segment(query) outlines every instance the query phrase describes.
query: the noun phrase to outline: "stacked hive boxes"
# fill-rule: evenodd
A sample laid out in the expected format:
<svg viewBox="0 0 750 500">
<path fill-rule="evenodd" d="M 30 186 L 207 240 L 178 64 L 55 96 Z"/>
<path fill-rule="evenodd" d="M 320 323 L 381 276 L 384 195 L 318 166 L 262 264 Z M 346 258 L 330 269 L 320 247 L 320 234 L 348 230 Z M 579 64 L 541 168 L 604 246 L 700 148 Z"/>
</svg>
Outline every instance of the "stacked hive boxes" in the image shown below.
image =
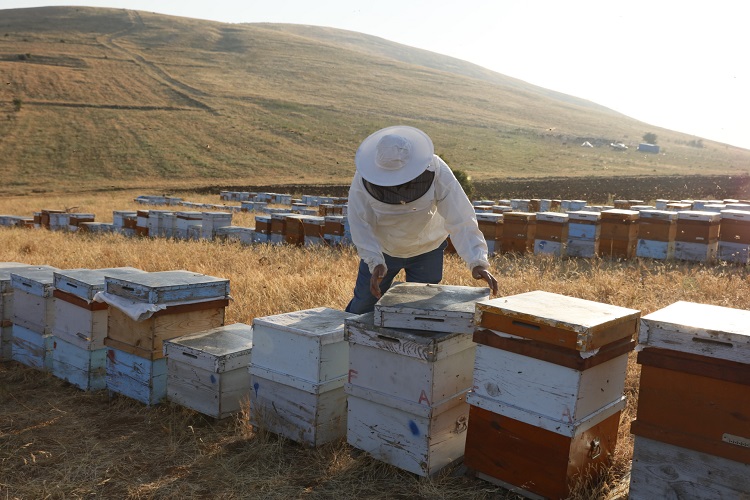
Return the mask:
<svg viewBox="0 0 750 500">
<path fill-rule="evenodd" d="M 721 214 L 717 212 L 695 211 L 680 211 L 677 218 L 674 257 L 681 260 L 711 262 L 716 258 L 718 250 L 718 241 L 721 218 Z"/>
<path fill-rule="evenodd" d="M 12 359 L 12 350 L 13 308 L 13 288 L 11 284 L 11 272 L 25 268 L 34 267 L 26 264 L 11 262 L 2 262 L 0 265 L 0 361 L 6 361 Z"/>
<path fill-rule="evenodd" d="M 474 386 L 467 399 L 471 407 L 464 463 L 480 477 L 522 493 L 551 498 L 568 498 L 575 479 L 597 473 L 597 466 L 608 462 L 616 446 L 620 414 L 625 404 L 623 393 L 626 375 L 628 353 L 636 346 L 632 338 L 638 327 L 638 311 L 540 291 L 479 302 L 476 309 L 474 340 L 478 343 L 474 374 Z"/>
<path fill-rule="evenodd" d="M 503 217 L 502 213 L 477 213 L 476 217 L 479 229 L 482 233 L 487 244 L 488 249 L 488 253 L 490 256 L 500 252 L 503 232 Z"/>
<path fill-rule="evenodd" d="M 259 243 L 265 243 L 270 242 L 271 226 L 271 216 L 267 215 L 256 215 L 255 217 L 254 242 Z"/>
<path fill-rule="evenodd" d="M 54 322 L 52 328 L 53 338 L 51 372 L 57 377 L 67 381 L 83 390 L 94 390 L 103 389 L 106 385 L 106 348 L 103 343 L 107 333 L 107 303 L 93 301 L 96 293 L 104 290 L 105 276 L 126 276 L 144 271 L 133 268 L 114 268 L 94 270 L 84 269 L 55 271 L 53 275 L 54 285 Z"/>
<path fill-rule="evenodd" d="M 324 226 L 324 240 L 331 246 L 337 246 L 342 245 L 345 241 L 345 234 L 346 230 L 345 225 L 345 221 L 346 217 L 341 215 L 327 215 L 323 217 L 325 221 Z"/>
<path fill-rule="evenodd" d="M 599 248 L 599 255 L 626 259 L 635 257 L 638 239 L 638 231 L 639 211 L 620 209 L 610 209 L 601 212 L 601 226 Z"/>
<path fill-rule="evenodd" d="M 231 226 L 232 222 L 232 212 L 203 212 L 201 215 L 202 222 L 201 223 L 201 238 L 209 240 L 213 240 L 216 234 L 217 229 L 228 226 Z"/>
<path fill-rule="evenodd" d="M 347 339 L 350 347 L 349 381 L 345 387 L 348 398 L 348 422 L 347 439 L 350 445 L 367 452 L 377 459 L 422 476 L 434 475 L 446 466 L 460 460 L 464 450 L 468 412 L 466 393 L 471 386 L 475 344 L 471 338 L 473 310 L 477 301 L 489 297 L 489 289 L 481 288 L 404 283 L 393 287 L 376 304 L 375 312 L 346 320 Z"/>
<path fill-rule="evenodd" d="M 248 373 L 251 358 L 253 331 L 251 326 L 240 323 L 236 323 L 164 341 L 163 347 L 167 362 L 167 398 L 171 401 L 217 419 L 226 417 L 240 410 L 242 402 L 249 398 L 250 384 Z"/>
<path fill-rule="evenodd" d="M 750 263 L 750 211 L 730 209 L 721 211 L 721 218 L 719 239 L 718 246 L 718 255 L 720 260 L 742 264 L 746 264 Z"/>
<path fill-rule="evenodd" d="M 639 341 L 644 348 L 637 356 L 641 371 L 636 421 L 631 424 L 631 431 L 635 436 L 629 497 L 634 500 L 661 498 L 739 499 L 748 497 L 750 485 L 750 311 L 681 301 L 643 317 L 641 321 Z"/>
<path fill-rule="evenodd" d="M 178 239 L 188 239 L 189 235 L 189 228 L 192 226 L 196 226 L 200 227 L 202 224 L 202 213 L 197 211 L 179 211 L 175 213 L 175 218 L 174 237 Z"/>
<path fill-rule="evenodd" d="M 325 243 L 324 237 L 325 217 L 317 216 L 306 217 L 303 221 L 304 241 L 304 246 L 310 246 L 321 245 Z"/>
<path fill-rule="evenodd" d="M 674 247 L 677 227 L 676 224 L 678 214 L 672 211 L 654 210 L 640 210 L 638 243 L 636 250 L 636 256 L 663 260 L 672 258 L 674 251 Z"/>
<path fill-rule="evenodd" d="M 277 212 L 271 214 L 269 237 L 269 241 L 274 244 L 283 244 L 285 241 L 287 217 L 295 214 L 288 212 Z M 256 225 L 257 223 L 257 216 L 256 218 Z"/>
<path fill-rule="evenodd" d="M 107 386 L 110 391 L 127 396 L 147 404 L 156 404 L 166 396 L 167 368 L 163 353 L 163 341 L 193 333 L 209 330 L 223 325 L 229 297 L 229 280 L 185 271 L 166 271 L 131 275 L 127 277 L 105 277 L 105 292 L 97 294 L 97 300 L 108 302 L 108 332 L 104 342 L 108 348 L 106 364 Z"/>
<path fill-rule="evenodd" d="M 534 250 L 534 254 L 551 254 L 559 257 L 565 256 L 569 229 L 568 225 L 569 215 L 552 212 L 542 212 L 536 214 L 536 226 Z"/>
<path fill-rule="evenodd" d="M 505 212 L 503 216 L 502 253 L 508 253 L 512 252 L 521 254 L 533 252 L 535 240 L 536 220 L 536 214 L 525 212 Z M 518 200 L 519 202 L 524 200 Z"/>
<path fill-rule="evenodd" d="M 568 256 L 589 258 L 598 254 L 599 248 L 599 241 L 601 229 L 601 214 L 598 212 L 586 211 L 573 211 L 568 213 L 568 236 L 566 252 Z"/>
<path fill-rule="evenodd" d="M 59 270 L 53 267 L 45 266 L 17 268 L 11 272 L 11 283 L 13 293 L 12 359 L 30 367 L 50 372 L 52 361 L 51 353 L 53 344 L 52 328 L 54 321 L 54 279 L 53 272 Z"/>
<path fill-rule="evenodd" d="M 308 446 L 317 446 L 344 436 L 346 432 L 346 398 L 343 388 L 349 367 L 348 346 L 344 338 L 344 321 L 353 315 L 337 310 L 321 307 L 312 309 L 254 319 L 252 362 L 249 369 L 251 381 L 251 422 L 255 425 Z"/>
</svg>

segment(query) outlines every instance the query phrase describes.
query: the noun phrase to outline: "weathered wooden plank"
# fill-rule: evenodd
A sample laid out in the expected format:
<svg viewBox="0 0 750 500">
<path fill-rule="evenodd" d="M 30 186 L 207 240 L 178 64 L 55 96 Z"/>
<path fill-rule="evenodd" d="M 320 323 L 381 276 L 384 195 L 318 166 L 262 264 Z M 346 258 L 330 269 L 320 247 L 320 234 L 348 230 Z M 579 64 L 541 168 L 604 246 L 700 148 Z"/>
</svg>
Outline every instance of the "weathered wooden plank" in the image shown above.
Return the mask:
<svg viewBox="0 0 750 500">
<path fill-rule="evenodd" d="M 632 336 L 637 330 L 640 311 L 543 291 L 535 291 L 526 293 L 477 302 L 475 324 L 479 327 L 562 346 L 582 351 L 587 351 L 601 347 L 613 341 Z"/>
<path fill-rule="evenodd" d="M 349 369 L 348 352 L 348 345 L 344 338 L 344 321 L 354 315 L 330 308 L 321 307 L 259 318 L 253 320 L 253 340 L 252 365 L 268 368 L 306 380 L 313 383 L 319 383 L 344 377 Z"/>
<path fill-rule="evenodd" d="M 658 347 L 743 363 L 747 363 L 750 358 L 750 311 L 720 306 L 683 301 L 679 301 L 641 318 L 638 341 L 645 346 Z"/>
<path fill-rule="evenodd" d="M 571 423 L 582 420 L 607 405 L 622 398 L 627 370 L 627 353 L 621 355 L 582 371 L 479 344 L 476 349 L 476 358 L 473 381 L 473 390 L 476 395 L 544 415 L 551 419 Z"/>
<path fill-rule="evenodd" d="M 376 459 L 421 476 L 433 476 L 446 467 L 461 460 L 464 452 L 469 408 L 465 400 L 465 393 L 459 394 L 437 406 L 425 406 L 347 384 L 345 390 L 348 396 L 347 442 L 351 445 L 366 452 Z"/>
<path fill-rule="evenodd" d="M 688 498 L 698 500 L 747 500 L 750 496 L 750 464 L 737 462 L 705 453 L 683 448 L 641 436 L 635 436 L 629 496 L 633 500 L 674 499 Z"/>
<path fill-rule="evenodd" d="M 345 437 L 347 427 L 346 398 L 342 384 L 337 380 L 320 384 L 316 393 L 311 393 L 289 385 L 273 381 L 251 372 L 251 424 L 286 437 L 301 444 L 314 447 Z M 335 388 L 328 390 L 329 386 Z"/>
<path fill-rule="evenodd" d="M 374 321 L 377 326 L 454 333 L 473 333 L 473 315 L 476 302 L 489 298 L 489 288 L 413 283 L 401 283 L 390 288 L 377 302 L 374 309 Z"/>
<path fill-rule="evenodd" d="M 620 415 L 619 411 L 599 421 L 594 425 L 572 436 L 565 436 L 471 405 L 464 463 L 468 468 L 518 488 L 521 494 L 528 492 L 545 498 L 556 499 L 568 498 L 575 480 L 583 476 L 600 474 L 603 466 L 609 463 L 616 447 Z"/>
</svg>

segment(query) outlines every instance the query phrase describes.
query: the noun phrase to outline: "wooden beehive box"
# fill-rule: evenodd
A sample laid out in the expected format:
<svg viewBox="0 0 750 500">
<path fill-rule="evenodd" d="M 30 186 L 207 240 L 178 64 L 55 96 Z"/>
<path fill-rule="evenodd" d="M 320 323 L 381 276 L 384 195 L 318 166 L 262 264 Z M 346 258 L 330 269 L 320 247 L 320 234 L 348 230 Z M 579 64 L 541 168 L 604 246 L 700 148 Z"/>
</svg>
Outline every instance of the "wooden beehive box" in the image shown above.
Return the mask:
<svg viewBox="0 0 750 500">
<path fill-rule="evenodd" d="M 476 215 L 478 226 L 484 237 L 488 247 L 488 251 L 489 255 L 494 255 L 495 253 L 499 253 L 503 232 L 503 213 L 477 213 Z"/>
<path fill-rule="evenodd" d="M 601 215 L 600 212 L 582 211 L 576 212 L 567 212 L 569 217 L 568 224 L 568 238 L 566 252 L 567 256 L 589 258 L 598 254 L 600 233 L 601 229 L 600 219 Z"/>
<path fill-rule="evenodd" d="M 54 285 L 53 272 L 59 269 L 47 266 L 38 266 L 29 268 L 19 268 L 11 271 L 11 285 L 13 289 L 13 323 L 43 334 L 51 334 L 54 318 L 54 299 L 53 295 Z"/>
<path fill-rule="evenodd" d="M 714 242 L 718 241 L 721 219 L 721 214 L 716 212 L 694 211 L 679 211 L 676 226 L 677 226 L 675 240 L 681 242 L 708 244 Z"/>
<path fill-rule="evenodd" d="M 347 438 L 350 444 L 369 453 L 378 459 L 419 475 L 433 475 L 447 465 L 460 459 L 463 454 L 465 424 L 469 414 L 464 395 L 471 386 L 475 345 L 466 333 L 431 331 L 383 327 L 375 324 L 375 312 L 346 319 L 346 334 L 349 344 L 349 382 L 345 387 L 349 405 Z"/>
<path fill-rule="evenodd" d="M 669 259 L 673 257 L 675 244 L 677 212 L 657 210 L 642 210 L 640 213 L 638 242 L 636 250 L 636 256 L 640 257 L 658 259 Z"/>
<path fill-rule="evenodd" d="M 552 212 L 542 212 L 537 214 L 536 220 L 537 220 L 534 249 L 534 254 L 551 254 L 557 256 L 565 256 L 569 232 L 568 225 L 569 215 Z"/>
<path fill-rule="evenodd" d="M 503 253 L 515 252 L 516 253 L 522 253 L 533 252 L 536 226 L 536 214 L 525 212 L 507 212 L 503 214 L 503 231 L 501 248 Z"/>
<path fill-rule="evenodd" d="M 721 211 L 721 218 L 718 251 L 718 257 L 720 260 L 743 264 L 748 264 L 750 261 L 750 211 L 730 209 Z"/>
<path fill-rule="evenodd" d="M 290 212 L 276 212 L 271 214 L 270 221 L 269 242 L 276 244 L 281 244 L 285 242 L 286 224 L 286 217 L 290 215 L 295 215 Z"/>
<path fill-rule="evenodd" d="M 637 330 L 640 311 L 543 291 L 534 291 L 526 293 L 477 302 L 475 324 L 479 328 L 483 328 L 579 351 L 590 351 L 624 338 L 630 338 Z"/>
<path fill-rule="evenodd" d="M 489 299 L 489 288 L 415 283 L 401 283 L 392 287 L 379 299 L 374 308 L 374 321 L 376 326 L 443 332 L 472 334 L 474 328 L 473 319 L 476 301 Z"/>
<path fill-rule="evenodd" d="M 351 318 L 346 320 L 346 334 L 349 345 L 349 382 L 357 386 L 380 392 L 389 396 L 428 406 L 452 397 L 469 389 L 472 384 L 475 345 L 470 336 L 456 332 L 442 332 L 384 327 L 375 324 L 374 312 Z"/>
<path fill-rule="evenodd" d="M 107 349 L 103 348 L 95 350 L 84 349 L 55 335 L 52 339 L 51 360 L 51 371 L 53 375 L 85 391 L 92 391 L 106 388 L 106 359 Z"/>
<path fill-rule="evenodd" d="M 750 311 L 711 305 L 679 301 L 642 318 L 639 339 L 644 348 L 638 355 L 641 371 L 637 416 L 630 431 L 638 436 L 721 457 L 750 465 L 750 352 Z"/>
<path fill-rule="evenodd" d="M 189 227 L 194 226 L 202 226 L 202 213 L 197 211 L 179 211 L 174 213 L 175 215 L 174 237 L 180 239 L 188 239 L 188 235 Z"/>
<path fill-rule="evenodd" d="M 166 358 L 152 360 L 117 349 L 110 348 L 106 349 L 106 385 L 110 393 L 116 393 L 136 400 L 148 405 L 158 404 L 166 399 L 167 375 Z"/>
<path fill-rule="evenodd" d="M 108 332 L 104 345 L 154 360 L 163 357 L 163 341 L 173 338 L 222 326 L 229 297 L 229 280 L 186 271 L 165 271 L 140 274 L 124 277 L 106 276 L 105 281 L 105 290 L 107 294 L 148 306 L 155 306 L 147 309 L 157 310 L 145 319 L 138 321 L 110 303 L 108 318 Z"/>
<path fill-rule="evenodd" d="M 619 423 L 624 401 L 611 406 L 586 421 L 563 425 L 558 422 L 548 422 L 548 426 L 531 412 L 519 412 L 511 416 L 503 413 L 504 408 L 498 405 L 481 406 L 471 392 L 467 396 L 470 408 L 464 463 L 476 476 L 529 498 L 565 499 L 569 497 L 575 481 L 583 477 L 596 476 L 609 464 L 616 447 Z"/>
<path fill-rule="evenodd" d="M 12 359 L 29 367 L 44 371 L 50 371 L 52 366 L 53 335 L 42 333 L 36 331 L 22 326 L 18 324 L 13 324 L 12 329 Z"/>
<path fill-rule="evenodd" d="M 639 212 L 631 210 L 612 209 L 601 211 L 601 226 L 599 248 L 599 255 L 624 258 L 631 258 L 636 256 L 636 250 L 637 246 L 639 225 Z"/>
<path fill-rule="evenodd" d="M 750 490 L 750 464 L 733 461 L 717 456 L 677 446 L 640 436 L 634 436 L 633 457 L 628 498 L 634 500 L 685 498 L 705 500 L 726 499 L 746 499 Z"/>
<path fill-rule="evenodd" d="M 251 400 L 253 424 L 309 446 L 315 446 L 343 437 L 346 431 L 346 401 L 343 386 L 349 368 L 348 345 L 344 338 L 344 320 L 354 315 L 333 309 L 321 307 L 317 308 L 253 319 L 254 332 L 252 362 L 249 369 L 252 382 Z"/>
<path fill-rule="evenodd" d="M 60 270 L 53 273 L 55 319 L 51 330 L 54 335 L 79 348 L 90 351 L 104 348 L 104 339 L 107 334 L 108 305 L 103 302 L 97 302 L 93 299 L 97 293 L 105 289 L 105 276 L 127 276 L 134 273 L 144 273 L 144 271 L 130 267 L 121 268 L 64 270 Z"/>
<path fill-rule="evenodd" d="M 306 216 L 295 214 L 290 214 L 285 216 L 284 231 L 285 229 L 284 238 L 284 242 L 289 245 L 300 246 L 304 244 L 304 220 Z"/>
<path fill-rule="evenodd" d="M 464 450 L 469 408 L 466 402 L 466 392 L 430 406 L 385 395 L 379 392 L 365 389 L 348 383 L 345 387 L 348 409 L 346 436 L 349 445 L 366 452 L 375 459 L 421 476 L 434 476 L 448 466 L 460 463 Z"/>
<path fill-rule="evenodd" d="M 232 222 L 232 212 L 202 212 L 201 234 L 201 238 L 211 240 L 214 238 L 216 230 L 222 227 L 231 226 Z"/>
<path fill-rule="evenodd" d="M 325 243 L 324 237 L 325 217 L 318 217 L 312 216 L 303 220 L 304 240 L 304 245 L 307 246 L 321 245 Z"/>
<path fill-rule="evenodd" d="M 169 400 L 209 416 L 220 419 L 239 411 L 243 400 L 248 399 L 251 385 L 248 370 L 251 358 L 253 331 L 251 326 L 238 323 L 164 341 L 164 354 L 167 359 L 167 396 Z"/>
<path fill-rule="evenodd" d="M 27 264 L 12 262 L 0 262 L 0 361 L 10 360 L 12 355 L 12 334 L 13 312 L 13 289 L 11 281 L 11 271 L 33 267 L 40 269 L 46 268 L 48 266 L 30 266 Z"/>
</svg>

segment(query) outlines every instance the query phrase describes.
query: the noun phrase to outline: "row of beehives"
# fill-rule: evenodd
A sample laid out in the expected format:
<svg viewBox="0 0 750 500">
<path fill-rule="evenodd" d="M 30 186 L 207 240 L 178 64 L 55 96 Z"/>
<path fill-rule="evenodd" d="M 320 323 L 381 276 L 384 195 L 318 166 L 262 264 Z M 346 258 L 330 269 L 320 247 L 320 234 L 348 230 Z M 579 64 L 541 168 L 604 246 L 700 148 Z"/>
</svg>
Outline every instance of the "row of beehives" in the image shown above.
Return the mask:
<svg viewBox="0 0 750 500">
<path fill-rule="evenodd" d="M 671 259 L 710 262 L 716 259 L 745 264 L 750 261 L 750 211 L 730 209 L 714 212 L 690 210 L 674 211 L 650 209 L 635 210 L 621 209 L 610 209 L 599 212 L 585 211 L 529 213 L 525 212 L 477 213 L 477 220 L 491 253 L 530 253 L 577 257 L 609 256 L 619 258 L 640 257 L 658 259 Z"/>
<path fill-rule="evenodd" d="M 231 225 L 233 214 L 229 212 L 172 211 L 162 210 L 113 211 L 113 223 L 94 222 L 94 214 L 71 213 L 60 210 L 43 210 L 30 219 L 17 216 L 0 216 L 0 226 L 12 226 L 37 227 L 65 231 L 91 233 L 115 232 L 130 236 L 145 236 L 195 240 L 202 239 L 212 240 L 237 241 L 243 244 L 265 243 L 303 245 L 346 245 L 351 243 L 346 215 L 346 206 L 322 205 L 318 209 L 329 214 L 324 216 L 300 214 L 293 209 L 267 208 L 267 215 L 256 215 L 254 228 Z"/>
<path fill-rule="evenodd" d="M 599 471 L 588 468 L 608 464 L 616 446 L 628 357 L 635 345 L 632 337 L 639 329 L 639 311 L 539 291 L 489 300 L 487 289 L 433 285 L 401 284 L 388 291 L 370 314 L 357 316 L 321 307 L 255 319 L 252 325 L 221 326 L 228 290 L 219 279 L 184 272 L 150 273 L 122 270 L 41 272 L 53 275 L 54 325 L 65 325 L 65 316 L 78 318 L 74 335 L 66 335 L 64 326 L 53 326 L 52 332 L 35 336 L 50 339 L 41 351 L 49 353 L 63 378 L 91 386 L 96 374 L 106 373 L 106 388 L 150 405 L 166 398 L 217 418 L 237 410 L 243 398 L 250 397 L 252 423 L 312 447 L 341 437 L 377 459 L 420 475 L 431 475 L 463 459 L 478 477 L 530 495 L 564 499 L 576 478 Z M 750 460 L 746 420 L 750 417 L 748 360 L 750 311 L 680 302 L 640 319 L 641 371 L 637 420 L 631 426 L 636 438 L 631 484 L 631 498 L 649 498 L 701 491 L 699 498 L 734 497 L 748 490 Z M 14 299 L 25 304 L 32 291 L 23 283 L 40 284 L 39 270 L 11 269 Z M 107 321 L 101 349 L 76 351 L 66 344 L 93 341 L 81 328 Z M 15 359 L 30 353 L 28 326 L 17 329 L 22 339 L 12 339 Z M 128 303 L 140 306 L 129 314 L 152 315 L 136 323 L 125 313 Z M 96 287 L 108 306 L 93 306 Z M 14 311 L 13 318 L 23 325 L 25 314 Z M 185 336 L 188 323 L 199 331 Z M 104 357 L 104 368 L 91 364 Z"/>
</svg>

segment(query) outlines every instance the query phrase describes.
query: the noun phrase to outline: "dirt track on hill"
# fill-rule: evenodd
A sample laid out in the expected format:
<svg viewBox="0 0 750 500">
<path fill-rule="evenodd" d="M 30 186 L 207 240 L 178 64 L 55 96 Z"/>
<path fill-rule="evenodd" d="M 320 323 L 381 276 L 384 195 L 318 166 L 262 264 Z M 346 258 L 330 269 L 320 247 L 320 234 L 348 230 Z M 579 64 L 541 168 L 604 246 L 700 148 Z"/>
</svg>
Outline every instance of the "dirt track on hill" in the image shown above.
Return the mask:
<svg viewBox="0 0 750 500">
<path fill-rule="evenodd" d="M 724 175 L 720 176 L 686 176 L 596 177 L 575 178 L 565 177 L 531 178 L 514 178 L 474 182 L 475 192 L 473 198 L 478 199 L 528 198 L 559 199 L 580 199 L 595 203 L 602 203 L 616 199 L 636 199 L 648 202 L 657 199 L 741 199 L 745 200 L 750 198 L 750 176 L 744 175 L 735 176 Z M 255 186 L 212 186 L 196 190 L 205 193 L 217 193 L 221 190 L 246 191 L 336 196 L 346 196 L 350 185 L 257 185 Z"/>
</svg>

